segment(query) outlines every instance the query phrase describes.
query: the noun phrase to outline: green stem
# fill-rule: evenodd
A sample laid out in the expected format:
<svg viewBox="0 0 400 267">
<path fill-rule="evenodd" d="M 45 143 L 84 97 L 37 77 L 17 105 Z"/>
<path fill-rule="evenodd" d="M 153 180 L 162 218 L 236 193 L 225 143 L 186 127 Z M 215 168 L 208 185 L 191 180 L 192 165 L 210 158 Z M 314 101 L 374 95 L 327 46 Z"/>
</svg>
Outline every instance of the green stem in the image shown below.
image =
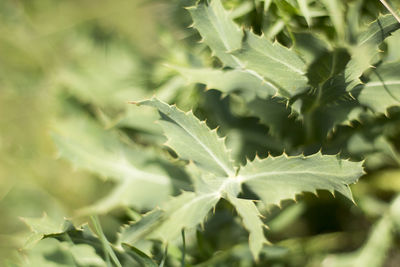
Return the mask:
<svg viewBox="0 0 400 267">
<path fill-rule="evenodd" d="M 183 244 L 182 253 L 181 266 L 184 267 L 185 267 L 185 257 L 186 251 L 185 236 L 185 232 L 183 228 L 182 230 L 182 240 Z"/>
<path fill-rule="evenodd" d="M 107 263 L 110 266 L 112 266 L 110 262 L 110 257 L 114 264 L 118 267 L 122 267 L 122 266 L 114 252 L 109 244 L 109 243 L 105 236 L 100 223 L 97 215 L 93 215 L 95 216 L 91 216 L 91 219 L 95 229 L 96 233 L 99 237 L 102 243 Z"/>
</svg>

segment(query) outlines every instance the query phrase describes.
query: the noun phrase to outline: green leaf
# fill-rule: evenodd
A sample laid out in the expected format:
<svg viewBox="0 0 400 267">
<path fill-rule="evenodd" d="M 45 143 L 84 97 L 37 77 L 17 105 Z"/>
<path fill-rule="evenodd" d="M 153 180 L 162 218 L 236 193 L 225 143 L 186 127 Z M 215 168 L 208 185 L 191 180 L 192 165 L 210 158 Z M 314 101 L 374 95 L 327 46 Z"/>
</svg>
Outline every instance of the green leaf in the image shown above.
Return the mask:
<svg viewBox="0 0 400 267">
<path fill-rule="evenodd" d="M 139 263 L 142 265 L 140 266 L 151 267 L 158 267 L 158 265 L 147 255 L 143 252 L 136 248 L 128 244 L 122 244 L 122 246 L 125 251 L 129 255 L 133 258 Z"/>
<path fill-rule="evenodd" d="M 308 191 L 314 193 L 320 189 L 330 190 L 333 194 L 335 190 L 352 200 L 351 192 L 348 185 L 356 182 L 363 173 L 362 163 L 341 160 L 336 156 L 327 156 L 320 153 L 307 157 L 303 156 L 289 157 L 285 155 L 276 158 L 272 157 L 261 160 L 257 158 L 240 169 L 237 174 L 233 174 L 233 166 L 225 171 L 227 162 L 227 153 L 223 144 L 218 141 L 218 136 L 210 131 L 206 125 L 198 120 L 191 112 L 185 113 L 174 107 L 155 99 L 137 103 L 155 107 L 161 112 L 164 131 L 170 139 L 170 146 L 186 159 L 196 163 L 188 165 L 195 183 L 195 192 L 184 192 L 161 207 L 163 214 L 159 219 L 157 212 L 142 219 L 149 220 L 149 228 L 145 227 L 145 221 L 135 223 L 129 228 L 125 229 L 126 237 L 130 235 L 137 239 L 135 232 L 142 233 L 150 233 L 148 238 L 158 238 L 165 241 L 176 240 L 180 235 L 181 229 L 192 228 L 199 224 L 203 223 L 207 215 L 221 198 L 225 198 L 233 204 L 242 218 L 245 228 L 250 232 L 249 240 L 252 253 L 256 258 L 266 240 L 261 229 L 263 224 L 259 217 L 259 213 L 252 200 L 237 199 L 242 184 L 247 186 L 264 201 L 266 205 L 274 204 L 279 205 L 282 200 L 295 198 L 297 194 Z M 194 167 L 200 165 L 200 170 Z M 207 164 L 213 165 L 211 169 Z"/>
<path fill-rule="evenodd" d="M 327 9 L 333 25 L 340 40 L 343 40 L 345 35 L 345 28 L 344 13 L 343 6 L 340 1 L 322 0 L 322 1 L 324 5 Z"/>
<path fill-rule="evenodd" d="M 201 223 L 203 223 L 207 215 L 220 199 L 220 195 L 219 192 L 211 191 L 207 193 L 182 192 L 182 194 L 174 198 L 170 201 L 166 203 L 167 204 L 160 208 L 165 211 L 165 216 L 163 222 L 151 235 L 151 237 L 158 237 L 165 241 L 169 241 L 174 240 L 181 235 L 181 229 L 189 229 L 194 227 Z"/>
<path fill-rule="evenodd" d="M 58 70 L 55 76 L 55 85 L 61 88 L 65 88 L 78 99 L 85 103 L 91 103 L 101 108 L 115 108 L 120 110 L 126 108 L 126 102 L 130 99 L 138 99 L 151 96 L 151 92 L 146 90 L 143 85 L 143 67 L 141 62 L 137 59 L 135 55 L 124 46 L 113 44 L 108 48 L 107 53 L 99 46 L 92 46 L 92 40 L 86 37 L 76 38 L 70 43 L 76 45 L 75 49 L 80 52 L 75 55 L 79 60 Z"/>
<path fill-rule="evenodd" d="M 70 251 L 73 257 L 78 264 L 82 266 L 106 266 L 105 262 L 103 260 L 100 256 L 96 254 L 96 252 L 94 248 L 86 244 L 77 244 L 70 247 Z"/>
<path fill-rule="evenodd" d="M 228 195 L 228 199 L 230 203 L 234 206 L 237 212 L 242 219 L 244 226 L 249 232 L 249 246 L 253 256 L 257 261 L 258 256 L 262 249 L 263 245 L 269 243 L 266 239 L 264 235 L 263 229 L 265 226 L 260 217 L 261 215 L 258 210 L 253 201 L 251 200 L 237 198 L 229 194 Z"/>
<path fill-rule="evenodd" d="M 346 82 L 348 83 L 347 90 L 353 89 L 356 85 L 360 83 L 359 78 L 362 74 L 374 64 L 374 58 L 378 55 L 379 49 L 379 45 L 393 32 L 400 28 L 400 23 L 391 15 L 382 15 L 375 21 L 370 24 L 367 28 L 358 38 L 357 45 L 352 47 L 351 50 L 352 57 L 346 68 L 345 72 Z"/>
<path fill-rule="evenodd" d="M 207 126 L 205 122 L 201 122 L 195 117 L 191 111 L 186 113 L 155 98 L 139 102 L 136 104 L 151 106 L 157 108 L 160 112 L 163 118 L 159 122 L 168 138 L 167 145 L 174 149 L 182 159 L 188 160 L 192 160 L 202 168 L 212 173 L 224 176 L 234 176 L 235 169 L 229 155 L 229 153 L 226 149 L 223 139 L 219 138 L 216 130 L 210 130 Z"/>
<path fill-rule="evenodd" d="M 53 139 L 57 146 L 60 156 L 69 160 L 77 167 L 88 170 L 102 176 L 114 180 L 117 184 L 109 196 L 100 201 L 100 205 L 94 205 L 85 211 L 106 212 L 111 209 L 121 205 L 134 206 L 140 208 L 152 208 L 167 198 L 171 191 L 171 183 L 170 179 L 161 168 L 153 163 L 156 157 L 147 151 L 133 145 L 128 145 L 121 142 L 114 132 L 103 129 L 87 118 L 79 120 L 72 120 L 58 121 L 54 126 Z"/>
<path fill-rule="evenodd" d="M 269 157 L 265 159 L 260 159 L 256 158 L 253 162 L 249 162 L 246 166 L 242 168 L 239 174 L 239 179 L 255 193 L 260 197 L 263 202 L 267 205 L 273 204 L 280 205 L 281 200 L 288 199 L 294 199 L 296 195 L 302 192 L 309 192 L 316 193 L 316 190 L 329 190 L 332 194 L 337 191 L 352 200 L 351 192 L 348 185 L 356 182 L 363 173 L 362 163 L 358 162 L 352 162 L 345 160 L 341 160 L 336 156 L 324 155 L 318 153 L 310 156 L 301 156 L 289 157 L 285 155 L 277 157 Z"/>
<path fill-rule="evenodd" d="M 161 219 L 165 212 L 160 209 L 155 209 L 152 211 L 147 213 L 138 221 L 132 223 L 125 227 L 123 227 L 121 232 L 119 236 L 119 244 L 123 243 L 134 244 L 142 239 L 161 223 Z"/>
<path fill-rule="evenodd" d="M 208 89 L 216 89 L 224 93 L 228 94 L 239 90 L 247 100 L 252 100 L 255 96 L 259 96 L 261 98 L 265 98 L 270 95 L 274 95 L 276 92 L 275 88 L 266 83 L 261 82 L 260 79 L 241 69 L 223 70 L 208 68 L 191 68 L 173 67 L 176 69 L 191 83 L 201 83 L 206 85 Z"/>
<path fill-rule="evenodd" d="M 306 21 L 308 26 L 311 26 L 312 24 L 312 19 L 307 1 L 308 0 L 297 0 L 297 2 L 304 17 Z"/>
<path fill-rule="evenodd" d="M 283 46 L 276 42 L 272 44 L 270 41 L 263 37 L 258 36 L 249 31 L 245 31 L 245 35 L 243 39 L 242 47 L 231 53 L 235 56 L 242 62 L 246 69 L 250 69 L 259 75 L 265 80 L 274 85 L 278 88 L 280 94 L 286 97 L 290 97 L 297 93 L 302 91 L 307 87 L 306 68 L 305 64 L 295 52 Z"/>
<path fill-rule="evenodd" d="M 50 218 L 47 214 L 43 214 L 43 216 L 38 218 L 32 217 L 24 217 L 20 219 L 31 229 L 31 234 L 26 241 L 23 248 L 30 248 L 34 245 L 46 235 L 57 233 L 68 230 L 72 225 L 70 221 L 64 221 L 64 219 L 56 218 Z"/>
<path fill-rule="evenodd" d="M 387 40 L 387 44 L 388 46 L 387 51 L 388 53 L 386 58 L 384 59 L 387 61 L 400 61 L 400 50 L 398 49 L 398 45 L 400 42 L 400 31 L 396 31 L 396 32 L 391 35 L 393 36 L 388 37 Z"/>
<path fill-rule="evenodd" d="M 286 97 L 289 97 L 307 85 L 307 79 L 305 76 L 305 65 L 297 55 L 296 53 L 276 43 L 272 44 L 268 39 L 256 37 L 253 33 L 246 31 L 242 33 L 235 23 L 231 20 L 221 4 L 220 0 L 213 0 L 208 6 L 206 1 L 202 1 L 194 7 L 188 8 L 194 21 L 193 25 L 199 32 L 203 38 L 205 43 L 209 46 L 215 55 L 227 66 L 241 70 L 241 76 L 249 75 L 254 77 L 246 79 L 257 79 L 268 88 L 268 93 L 272 89 Z"/>
<path fill-rule="evenodd" d="M 373 70 L 370 76 L 370 80 L 361 88 L 361 92 L 357 97 L 361 104 L 363 104 L 367 106 L 376 112 L 382 113 L 386 113 L 387 109 L 392 106 L 400 106 L 400 62 L 393 62 L 391 63 L 385 63 L 381 65 L 377 68 Z"/>
<path fill-rule="evenodd" d="M 243 34 L 242 32 L 229 16 L 222 5 L 220 0 L 214 0 L 209 4 L 205 1 L 200 1 L 196 6 L 188 8 L 193 20 L 193 25 L 200 33 L 204 41 L 212 50 L 215 55 L 226 65 L 232 67 L 237 67 L 241 65 L 229 52 L 234 50 L 240 48 Z"/>
</svg>

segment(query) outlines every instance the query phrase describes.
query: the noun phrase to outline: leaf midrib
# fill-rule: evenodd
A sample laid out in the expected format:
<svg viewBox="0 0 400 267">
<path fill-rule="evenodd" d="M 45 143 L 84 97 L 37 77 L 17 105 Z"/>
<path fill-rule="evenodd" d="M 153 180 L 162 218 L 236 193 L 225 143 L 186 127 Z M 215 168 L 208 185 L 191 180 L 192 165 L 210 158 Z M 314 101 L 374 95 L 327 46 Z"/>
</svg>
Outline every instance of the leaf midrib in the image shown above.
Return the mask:
<svg viewBox="0 0 400 267">
<path fill-rule="evenodd" d="M 199 143 L 201 147 L 205 150 L 223 170 L 228 176 L 231 176 L 235 173 L 230 168 L 220 161 L 218 157 L 194 134 L 190 131 L 183 125 L 178 121 L 176 120 L 172 120 L 176 123 L 188 134 L 198 143 Z M 165 114 L 165 115 L 169 116 L 166 114 Z M 219 141 L 218 139 L 217 143 Z"/>
<path fill-rule="evenodd" d="M 324 172 L 316 171 L 271 171 L 269 172 L 263 172 L 255 174 L 249 175 L 239 175 L 240 178 L 239 178 L 242 183 L 245 182 L 262 177 L 277 175 L 281 175 L 306 174 L 318 175 L 322 175 L 326 177 L 327 175 L 335 177 L 341 177 L 343 176 L 328 173 Z M 344 176 L 348 176 L 350 175 L 346 175 Z"/>
</svg>

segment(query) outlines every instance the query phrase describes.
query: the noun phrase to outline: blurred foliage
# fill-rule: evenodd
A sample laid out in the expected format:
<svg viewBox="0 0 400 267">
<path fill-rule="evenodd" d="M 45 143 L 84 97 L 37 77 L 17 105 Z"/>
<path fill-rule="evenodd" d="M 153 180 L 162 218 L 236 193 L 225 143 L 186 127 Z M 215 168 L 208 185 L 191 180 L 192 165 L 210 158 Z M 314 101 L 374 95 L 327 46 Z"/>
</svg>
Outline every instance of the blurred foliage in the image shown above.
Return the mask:
<svg viewBox="0 0 400 267">
<path fill-rule="evenodd" d="M 400 158 L 399 59 L 400 27 L 390 14 L 381 17 L 379 23 L 367 25 L 388 12 L 378 0 L 348 0 L 322 1 L 306 0 L 222 1 L 230 19 L 257 35 L 262 33 L 266 40 L 275 40 L 298 55 L 307 73 L 306 79 L 300 78 L 301 90 L 291 91 L 286 83 L 279 92 L 236 72 L 240 69 L 216 45 L 209 43 L 202 29 L 187 27 L 193 22 L 190 13 L 182 7 L 193 6 L 197 1 L 155 1 L 121 0 L 117 1 L 3 0 L 0 4 L 0 174 L 0 257 L 2 265 L 22 266 L 127 266 L 161 264 L 178 267 L 184 258 L 187 266 L 396 266 L 400 263 L 399 228 Z M 218 127 L 219 136 L 227 136 L 226 143 L 236 163 L 243 164 L 257 154 L 262 158 L 270 154 L 311 155 L 320 150 L 325 154 L 336 154 L 354 161 L 364 160 L 365 175 L 352 188 L 357 207 L 338 193 L 335 198 L 325 191 L 318 191 L 318 198 L 309 192 L 296 197 L 298 204 L 288 201 L 281 202 L 281 207 L 264 207 L 262 203 L 257 203 L 267 225 L 266 236 L 274 245 L 263 246 L 258 263 L 254 261 L 247 243 L 248 236 L 232 205 L 223 199 L 215 206 L 215 213 L 198 228 L 185 231 L 185 246 L 180 239 L 166 247 L 160 241 L 153 242 L 140 238 L 148 233 L 143 224 L 157 223 L 157 211 L 148 212 L 171 196 L 177 196 L 182 190 L 191 191 L 194 186 L 191 178 L 197 170 L 184 168 L 186 162 L 177 158 L 176 152 L 161 145 L 166 141 L 160 126 L 152 123 L 160 116 L 155 110 L 129 105 L 128 101 L 150 98 L 154 95 L 186 111 L 191 110 L 211 128 Z M 134 247 L 121 242 L 121 226 L 133 221 L 128 237 Z M 254 195 L 249 188 L 244 188 L 243 196 L 253 199 Z M 396 1 L 388 1 L 396 11 L 400 6 Z M 278 74 L 263 72 L 268 79 Z M 250 69 L 264 71 L 248 63 Z M 374 36 L 376 24 L 380 29 Z"/>
</svg>

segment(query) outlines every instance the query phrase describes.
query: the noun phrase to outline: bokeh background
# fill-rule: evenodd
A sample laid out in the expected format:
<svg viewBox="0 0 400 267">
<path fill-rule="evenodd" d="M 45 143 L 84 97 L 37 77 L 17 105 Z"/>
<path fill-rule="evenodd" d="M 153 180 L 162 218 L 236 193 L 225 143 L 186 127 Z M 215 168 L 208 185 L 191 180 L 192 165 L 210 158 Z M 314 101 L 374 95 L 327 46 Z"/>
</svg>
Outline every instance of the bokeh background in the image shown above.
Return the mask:
<svg viewBox="0 0 400 267">
<path fill-rule="evenodd" d="M 100 95 L 100 101 L 106 102 L 115 87 L 122 86 L 133 90 L 136 85 L 142 85 L 148 82 L 146 74 L 155 63 L 162 60 L 165 49 L 160 41 L 160 33 L 168 28 L 174 29 L 172 15 L 176 6 L 162 1 L 54 1 L 50 0 L 30 1 L 21 1 L 5 0 L 0 2 L 0 165 L 0 259 L 4 259 L 21 247 L 29 230 L 19 218 L 41 216 L 44 212 L 51 216 L 70 216 L 73 211 L 86 205 L 98 197 L 101 190 L 107 190 L 106 186 L 100 186 L 98 180 L 85 173 L 73 169 L 69 163 L 57 159 L 57 152 L 51 138 L 51 124 L 60 116 L 73 110 L 64 100 L 74 98 L 72 90 L 76 90 L 83 103 L 90 103 L 94 95 Z M 124 106 L 131 98 L 127 92 L 118 104 Z M 180 33 L 176 31 L 176 38 L 181 38 Z"/>
</svg>

